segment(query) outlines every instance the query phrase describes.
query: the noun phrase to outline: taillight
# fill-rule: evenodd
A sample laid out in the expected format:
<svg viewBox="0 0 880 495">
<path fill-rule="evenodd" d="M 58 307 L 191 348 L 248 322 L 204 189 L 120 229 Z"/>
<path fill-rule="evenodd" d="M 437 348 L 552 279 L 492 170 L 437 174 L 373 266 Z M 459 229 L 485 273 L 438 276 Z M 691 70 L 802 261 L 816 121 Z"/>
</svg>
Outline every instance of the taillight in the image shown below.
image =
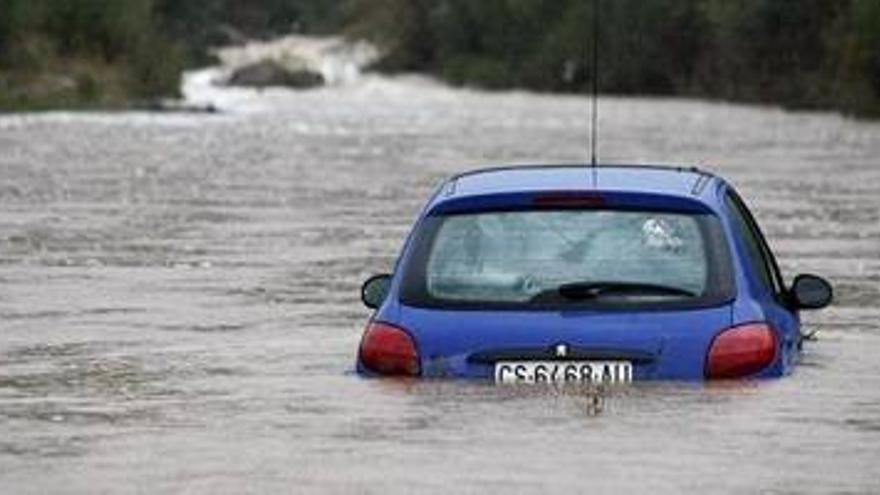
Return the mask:
<svg viewBox="0 0 880 495">
<path fill-rule="evenodd" d="M 773 362 L 776 356 L 777 342 L 776 335 L 772 328 L 766 323 L 749 323 L 724 330 L 714 338 L 707 359 L 705 373 L 707 378 L 733 378 L 744 377 L 760 371 Z"/>
<path fill-rule="evenodd" d="M 397 327 L 382 322 L 371 322 L 365 331 L 360 348 L 360 360 L 364 367 L 374 372 L 384 375 L 409 375 L 414 376 L 419 374 L 420 370 L 418 353 L 413 340 L 407 332 Z"/>
</svg>

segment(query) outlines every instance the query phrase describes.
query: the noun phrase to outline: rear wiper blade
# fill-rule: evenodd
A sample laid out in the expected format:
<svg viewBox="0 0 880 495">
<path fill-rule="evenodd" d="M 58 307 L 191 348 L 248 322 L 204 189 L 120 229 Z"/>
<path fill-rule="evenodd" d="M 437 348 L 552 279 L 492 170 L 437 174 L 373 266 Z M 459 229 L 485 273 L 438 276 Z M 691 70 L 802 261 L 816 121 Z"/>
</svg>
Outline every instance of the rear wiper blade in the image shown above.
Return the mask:
<svg viewBox="0 0 880 495">
<path fill-rule="evenodd" d="M 697 295 L 691 291 L 678 287 L 647 283 L 633 282 L 609 281 L 595 281 L 591 282 L 578 282 L 563 284 L 557 287 L 558 293 L 564 297 L 570 299 L 588 299 L 595 298 L 608 293 L 649 293 L 695 297 Z"/>
<path fill-rule="evenodd" d="M 678 287 L 647 283 L 614 281 L 590 281 L 586 282 L 576 282 L 563 284 L 555 288 L 544 291 L 534 297 L 532 301 L 541 301 L 553 296 L 558 295 L 570 300 L 585 300 L 594 299 L 606 294 L 624 294 L 628 293 L 641 294 L 656 294 L 693 297 L 698 296 L 694 292 Z"/>
</svg>

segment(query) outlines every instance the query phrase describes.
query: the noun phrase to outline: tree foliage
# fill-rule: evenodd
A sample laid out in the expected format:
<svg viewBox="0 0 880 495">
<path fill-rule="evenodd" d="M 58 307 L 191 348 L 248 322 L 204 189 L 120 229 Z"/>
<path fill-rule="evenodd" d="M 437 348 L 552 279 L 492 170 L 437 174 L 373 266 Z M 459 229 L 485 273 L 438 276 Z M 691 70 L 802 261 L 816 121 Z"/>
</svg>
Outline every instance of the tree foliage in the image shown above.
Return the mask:
<svg viewBox="0 0 880 495">
<path fill-rule="evenodd" d="M 384 48 L 385 56 L 376 66 L 385 71 L 423 71 L 454 83 L 494 88 L 520 87 L 543 91 L 586 92 L 596 69 L 590 56 L 593 46 L 593 23 L 598 15 L 599 75 L 603 93 L 701 96 L 752 102 L 778 103 L 790 107 L 834 108 L 852 114 L 880 116 L 880 0 L 0 0 L 0 109 L 37 103 L 42 106 L 101 105 L 176 94 L 183 67 L 209 62 L 208 47 L 245 39 L 292 32 L 336 32 L 343 29 L 351 36 L 371 38 Z"/>
<path fill-rule="evenodd" d="M 176 94 L 183 60 L 178 46 L 159 29 L 159 21 L 151 0 L 66 0 L 62 2 L 50 0 L 3 0 L 3 9 L 0 20 L 0 108 L 26 108 L 118 105 L 133 99 Z"/>
<path fill-rule="evenodd" d="M 602 90 L 609 93 L 669 94 L 707 96 L 741 101 L 778 103 L 790 107 L 824 107 L 865 115 L 880 115 L 880 3 L 876 0 L 599 0 L 595 11 L 593 0 L 352 0 L 355 21 L 353 32 L 366 35 L 386 48 L 386 57 L 379 66 L 388 70 L 425 70 L 455 83 L 495 88 L 516 87 L 556 91 L 585 91 L 594 70 L 591 58 L 593 17 L 599 15 L 600 77 Z"/>
<path fill-rule="evenodd" d="M 133 101 L 175 96 L 179 90 L 181 73 L 186 66 L 208 62 L 207 47 L 230 42 L 233 33 L 240 38 L 264 36 L 296 30 L 313 30 L 331 26 L 341 0 L 0 0 L 0 110 L 70 107 L 99 107 L 128 105 Z"/>
</svg>

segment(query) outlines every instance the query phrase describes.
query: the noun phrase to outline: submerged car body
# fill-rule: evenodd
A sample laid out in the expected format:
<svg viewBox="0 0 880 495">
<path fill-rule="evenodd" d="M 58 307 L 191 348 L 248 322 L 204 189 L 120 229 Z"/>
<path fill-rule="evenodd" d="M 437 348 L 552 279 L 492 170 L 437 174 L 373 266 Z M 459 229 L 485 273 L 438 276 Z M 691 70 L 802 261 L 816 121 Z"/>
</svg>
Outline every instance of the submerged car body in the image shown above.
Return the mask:
<svg viewBox="0 0 880 495">
<path fill-rule="evenodd" d="M 356 367 L 365 375 L 407 375 L 429 377 L 484 377 L 506 382 L 575 381 L 579 382 L 784 376 L 792 370 L 802 345 L 799 310 L 826 306 L 831 300 L 831 286 L 815 275 L 798 275 L 790 288 L 785 286 L 773 254 L 748 209 L 733 188 L 720 177 L 692 168 L 641 166 L 528 166 L 478 170 L 446 180 L 426 205 L 407 240 L 392 275 L 374 276 L 363 285 L 362 300 L 376 311 L 363 335 Z"/>
</svg>

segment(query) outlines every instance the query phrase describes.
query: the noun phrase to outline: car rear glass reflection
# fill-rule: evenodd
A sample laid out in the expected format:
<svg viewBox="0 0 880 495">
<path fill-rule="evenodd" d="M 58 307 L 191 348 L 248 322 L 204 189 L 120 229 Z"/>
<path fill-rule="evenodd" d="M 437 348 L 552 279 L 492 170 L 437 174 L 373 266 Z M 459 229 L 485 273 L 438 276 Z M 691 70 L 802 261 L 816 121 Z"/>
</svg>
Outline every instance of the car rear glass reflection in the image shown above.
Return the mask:
<svg viewBox="0 0 880 495">
<path fill-rule="evenodd" d="M 666 300 L 698 297 L 706 293 L 711 270 L 710 243 L 706 241 L 699 222 L 706 222 L 707 215 L 662 212 L 611 210 L 571 210 L 551 211 L 535 210 L 451 215 L 442 219 L 428 255 L 425 270 L 425 286 L 429 297 L 438 300 L 477 302 L 526 303 L 556 290 L 578 284 L 588 287 L 600 287 L 588 294 L 597 298 L 636 300 Z"/>
</svg>

